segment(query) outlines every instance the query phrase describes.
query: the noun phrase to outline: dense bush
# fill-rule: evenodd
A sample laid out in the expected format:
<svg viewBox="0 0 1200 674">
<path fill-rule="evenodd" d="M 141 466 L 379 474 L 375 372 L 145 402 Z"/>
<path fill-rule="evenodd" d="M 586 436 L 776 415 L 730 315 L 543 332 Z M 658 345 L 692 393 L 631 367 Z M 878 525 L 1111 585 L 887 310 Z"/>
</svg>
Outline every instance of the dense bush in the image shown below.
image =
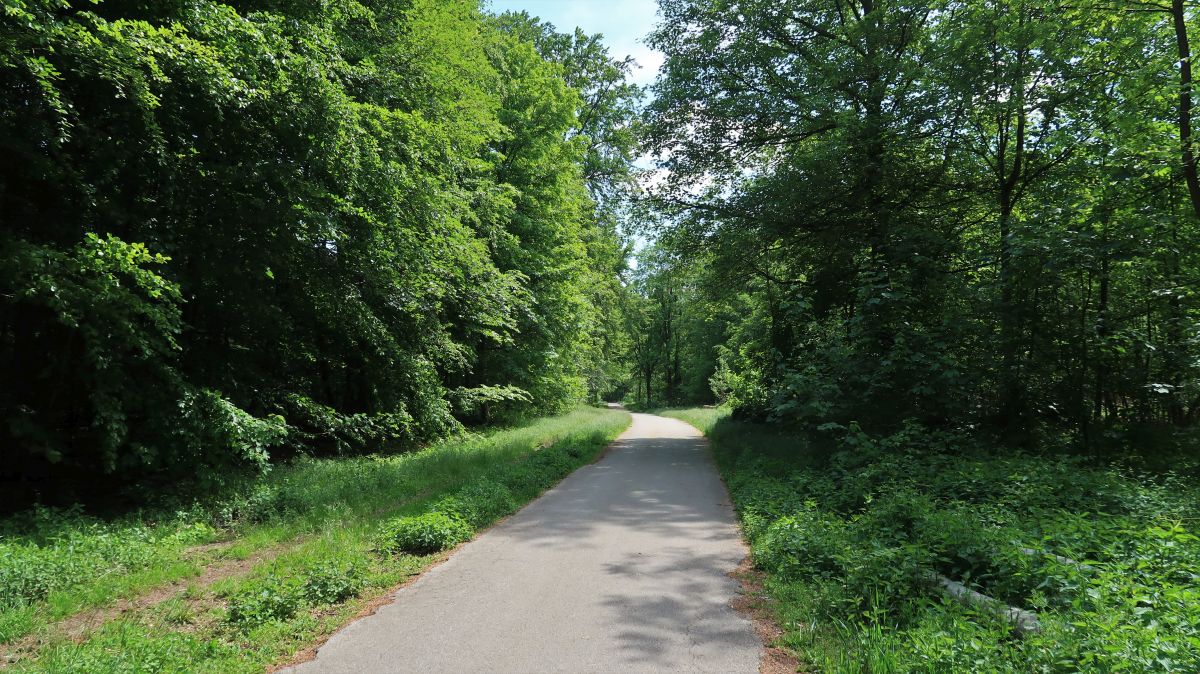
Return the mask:
<svg viewBox="0 0 1200 674">
<path fill-rule="evenodd" d="M 518 506 L 517 501 L 507 487 L 489 479 L 483 479 L 471 483 L 454 493 L 440 500 L 432 506 L 432 510 L 450 515 L 456 515 L 475 528 L 480 528 L 514 512 Z"/>
<path fill-rule="evenodd" d="M 818 449 L 827 439 L 818 431 L 807 448 L 803 436 L 763 425 L 733 421 L 717 410 L 692 410 L 677 414 L 704 429 L 711 439 L 758 567 L 764 570 L 786 632 L 784 640 L 818 668 L 830 672 L 989 671 L 1189 671 L 1200 667 L 1200 652 L 1191 646 L 1200 634 L 1200 540 L 1193 526 L 1200 492 L 1174 474 L 1150 475 L 1080 457 L 1011 452 L 906 425 L 899 433 L 880 437 L 853 431 L 831 448 Z M 1010 605 L 1038 612 L 1043 632 L 1014 640 L 1011 625 L 987 610 L 968 608 L 945 597 L 931 576 L 938 572 Z"/>
<path fill-rule="evenodd" d="M 303 605 L 304 596 L 296 583 L 270 574 L 265 580 L 253 584 L 228 599 L 227 622 L 244 629 L 249 629 L 274 621 L 283 621 L 292 617 Z"/>
<path fill-rule="evenodd" d="M 202 487 L 265 465 L 270 456 L 410 449 L 461 430 L 461 422 L 511 421 L 534 412 L 563 411 L 607 385 L 621 325 L 609 310 L 624 290 L 618 279 L 623 255 L 614 215 L 631 188 L 635 89 L 624 82 L 630 65 L 612 59 L 596 36 L 560 34 L 526 15 L 488 17 L 477 0 L 422 0 L 376 5 L 302 2 L 249 6 L 205 0 L 184 4 L 23 0 L 8 5 L 0 36 L 0 144 L 8 158 L 0 173 L 0 441 L 8 451 L 0 475 L 0 509 L 111 499 L 118 486 L 206 480 Z"/>
<path fill-rule="evenodd" d="M 793 578 L 814 575 L 827 575 L 840 569 L 840 561 L 846 557 L 848 542 L 844 531 L 845 525 L 840 520 L 806 508 L 791 515 L 785 515 L 758 532 L 754 539 L 753 556 L 756 565 L 786 578 Z"/>
<path fill-rule="evenodd" d="M 344 563 L 334 560 L 315 564 L 307 569 L 300 593 L 309 604 L 317 605 L 339 603 L 357 595 L 364 587 L 364 574 L 362 569 L 356 565 Z"/>
<path fill-rule="evenodd" d="M 204 523 L 165 527 L 155 527 L 142 524 L 109 524 L 70 512 L 63 514 L 48 510 L 39 510 L 36 517 L 44 523 L 41 540 L 16 541 L 0 534 L 0 611 L 44 600 L 54 591 L 69 589 L 108 575 L 125 575 L 141 570 L 189 545 L 212 538 L 216 530 Z"/>
<path fill-rule="evenodd" d="M 428 554 L 441 551 L 470 539 L 474 532 L 471 526 L 456 513 L 450 514 L 443 512 L 432 511 L 419 515 L 401 517 L 384 523 L 378 536 L 376 549 L 384 553 L 402 552 L 412 554 Z"/>
<path fill-rule="evenodd" d="M 306 607 L 341 603 L 358 595 L 365 586 L 364 571 L 360 566 L 337 559 L 324 559 L 307 566 L 301 577 L 297 578 L 272 571 L 262 578 L 251 580 L 229 597 L 225 616 L 226 622 L 243 630 L 250 630 L 268 623 L 287 621 Z"/>
</svg>

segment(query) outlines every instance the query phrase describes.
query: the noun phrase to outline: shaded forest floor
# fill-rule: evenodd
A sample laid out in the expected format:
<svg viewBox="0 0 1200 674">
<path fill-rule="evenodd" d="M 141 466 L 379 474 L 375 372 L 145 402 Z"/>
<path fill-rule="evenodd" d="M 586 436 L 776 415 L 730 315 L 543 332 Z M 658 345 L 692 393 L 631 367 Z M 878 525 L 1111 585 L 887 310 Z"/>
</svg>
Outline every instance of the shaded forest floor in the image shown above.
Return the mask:
<svg viewBox="0 0 1200 674">
<path fill-rule="evenodd" d="M 690 422 L 708 435 L 730 490 L 783 635 L 778 643 L 820 672 L 937 672 L 1200 671 L 1200 494 L 1189 466 L 1184 474 L 1142 472 L 1096 460 L 979 449 L 966 438 L 909 429 L 886 439 L 844 442 L 820 451 L 793 433 L 730 419 L 726 410 L 688 409 L 661 412 Z M 938 577 L 960 582 L 998 602 L 990 605 L 960 603 L 944 593 Z M 1008 606 L 1035 614 L 1041 629 L 1022 634 L 999 611 Z"/>
<path fill-rule="evenodd" d="M 467 536 L 534 498 L 580 465 L 589 462 L 630 423 L 623 411 L 582 408 L 569 414 L 442 443 L 419 452 L 397 456 L 307 460 L 274 469 L 267 477 L 221 500 L 171 512 L 104 521 L 75 512 L 36 510 L 0 523 L 0 668 L 56 672 L 161 671 L 256 671 L 291 659 L 373 605 L 398 585 L 444 558 L 452 541 L 439 539 L 425 555 L 386 550 L 380 533 L 407 516 L 452 508 L 470 513 Z"/>
</svg>

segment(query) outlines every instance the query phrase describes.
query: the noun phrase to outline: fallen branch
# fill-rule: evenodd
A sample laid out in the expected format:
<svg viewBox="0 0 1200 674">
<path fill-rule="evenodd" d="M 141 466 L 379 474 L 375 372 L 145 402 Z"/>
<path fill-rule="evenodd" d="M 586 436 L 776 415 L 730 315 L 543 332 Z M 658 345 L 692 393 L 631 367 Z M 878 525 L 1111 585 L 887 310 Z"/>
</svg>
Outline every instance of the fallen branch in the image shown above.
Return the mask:
<svg viewBox="0 0 1200 674">
<path fill-rule="evenodd" d="M 1023 554 L 1033 557 L 1039 557 L 1043 556 L 1048 557 L 1063 565 L 1072 566 L 1082 571 L 1091 572 L 1097 570 L 1093 566 L 1070 558 L 1047 552 L 1025 547 L 1016 548 Z"/>
<path fill-rule="evenodd" d="M 959 582 L 953 580 L 935 572 L 930 572 L 929 577 L 935 582 L 942 587 L 947 594 L 964 604 L 981 607 L 1000 615 L 1013 624 L 1016 631 L 1022 635 L 1040 632 L 1041 626 L 1035 613 L 1015 607 L 1011 607 L 998 600 L 971 589 Z"/>
</svg>

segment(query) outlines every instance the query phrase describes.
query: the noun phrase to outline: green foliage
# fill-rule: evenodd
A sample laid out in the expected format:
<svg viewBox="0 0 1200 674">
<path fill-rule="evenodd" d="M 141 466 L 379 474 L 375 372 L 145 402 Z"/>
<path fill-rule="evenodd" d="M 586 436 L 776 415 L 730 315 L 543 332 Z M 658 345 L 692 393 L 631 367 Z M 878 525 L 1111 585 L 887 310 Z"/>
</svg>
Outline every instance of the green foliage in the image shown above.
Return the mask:
<svg viewBox="0 0 1200 674">
<path fill-rule="evenodd" d="M 268 483 L 256 483 L 249 487 L 235 492 L 219 502 L 212 510 L 210 518 L 216 526 L 227 528 L 232 526 L 267 522 L 285 513 L 285 505 L 286 492 L 279 485 Z"/>
<path fill-rule="evenodd" d="M 1011 447 L 1074 444 L 1086 451 L 1168 455 L 1200 415 L 1195 324 L 1199 316 L 1200 190 L 1191 189 L 1195 153 L 1180 50 L 1195 38 L 1195 15 L 1181 6 L 1161 4 L 1138 11 L 1091 0 L 1052 11 L 1036 3 L 942 0 L 868 3 L 852 11 L 831 0 L 662 0 L 661 21 L 647 41 L 666 55 L 645 119 L 647 145 L 664 170 L 649 196 L 659 211 L 656 246 L 638 260 L 639 294 L 646 313 L 631 324 L 630 375 L 642 404 L 708 401 L 705 395 L 679 395 L 679 381 L 707 380 L 718 400 L 733 405 L 738 416 L 804 426 L 856 423 L 885 437 L 912 418 L 931 428 L 972 428 Z M 688 329 L 702 317 L 718 329 Z"/>
<path fill-rule="evenodd" d="M 226 456 L 212 462 L 217 469 L 251 465 L 263 473 L 269 468 L 269 449 L 282 443 L 289 435 L 285 419 L 279 415 L 269 415 L 264 418 L 257 418 L 238 408 L 214 391 L 205 390 L 185 394 L 179 403 L 181 425 L 175 436 L 182 446 L 199 452 L 207 448 L 220 448 L 232 456 Z"/>
<path fill-rule="evenodd" d="M 300 591 L 306 602 L 313 605 L 331 604 L 343 602 L 359 594 L 364 586 L 364 575 L 362 569 L 352 564 L 348 565 L 335 561 L 330 561 L 317 564 L 308 569 Z"/>
<path fill-rule="evenodd" d="M 497 474 L 496 479 L 515 496 L 524 500 L 536 497 L 551 484 L 578 466 L 588 451 L 572 451 L 564 446 L 563 451 L 538 451 L 524 461 L 512 465 Z M 581 439 L 585 447 L 595 447 L 595 441 Z"/>
<path fill-rule="evenodd" d="M 435 511 L 419 515 L 402 517 L 384 523 L 379 534 L 376 547 L 380 552 L 389 553 L 402 552 L 412 554 L 430 554 L 444 550 L 470 539 L 474 532 L 470 524 L 458 515 L 439 511 Z"/>
<path fill-rule="evenodd" d="M 1200 633 L 1194 578 L 1200 566 L 1200 538 L 1189 524 L 1197 496 L 1195 486 L 1172 475 L 1145 474 L 1079 457 L 1029 454 L 981 447 L 978 440 L 960 434 L 930 431 L 911 421 L 889 436 L 870 435 L 855 426 L 828 430 L 838 436 L 832 447 L 765 425 L 730 420 L 727 410 L 665 411 L 699 426 L 710 438 L 758 567 L 768 573 L 767 586 L 785 630 L 783 641 L 814 667 L 833 672 L 890 671 L 1187 671 L 1200 665 L 1192 644 Z M 1003 602 L 1037 612 L 1043 631 L 1014 640 L 1010 625 L 990 611 L 968 607 L 942 596 L 929 574 L 951 577 Z"/>
<path fill-rule="evenodd" d="M 55 369 L 43 372 L 59 387 L 85 384 L 86 397 L 49 409 L 26 398 L 9 419 L 14 441 L 40 460 L 60 464 L 64 459 L 63 423 L 73 417 L 81 419 L 92 447 L 86 456 L 75 459 L 84 467 L 108 472 L 142 463 L 160 463 L 143 448 L 130 458 L 120 452 L 129 443 L 163 436 L 171 424 L 151 419 L 146 428 L 129 420 L 141 420 L 151 408 L 147 388 L 161 387 L 168 394 L 181 392 L 181 381 L 175 367 L 180 318 L 180 290 L 151 268 L 167 263 L 168 258 L 150 253 L 143 244 L 129 244 L 111 235 L 103 239 L 89 232 L 83 242 L 64 252 L 18 239 L 6 248 L 0 266 L 4 286 L 20 290 L 19 294 L 6 296 L 12 310 L 45 317 L 49 322 L 27 347 L 44 349 L 56 346 L 55 340 L 64 339 L 75 345 L 59 354 Z M 61 394 L 49 389 L 28 392 L 46 404 Z M 143 385 L 131 385 L 139 377 Z"/>
<path fill-rule="evenodd" d="M 81 510 L 34 509 L 0 522 L 0 639 L 5 644 L 77 612 L 196 575 L 198 566 L 228 558 L 237 559 L 280 543 L 298 548 L 297 555 L 258 563 L 274 570 L 274 578 L 288 581 L 266 593 L 285 604 L 294 592 L 301 607 L 318 606 L 322 601 L 349 602 L 355 591 L 377 592 L 398 582 L 417 563 L 404 556 L 370 556 L 380 522 L 401 515 L 425 513 L 450 504 L 482 527 L 511 512 L 586 461 L 629 425 L 628 414 L 583 406 L 566 415 L 444 441 L 419 452 L 400 455 L 299 460 L 227 487 L 199 503 L 167 501 L 159 509 L 108 521 L 81 514 Z M 42 652 L 47 663 L 91 662 L 100 672 L 112 659 L 109 627 L 84 645 Z M 245 605 L 247 615 L 260 613 L 258 582 L 272 575 L 265 573 L 224 593 Z M 299 610 L 290 622 L 261 625 L 247 617 L 246 631 L 264 630 L 258 638 L 269 641 L 306 620 L 307 610 Z M 500 485 L 498 478 L 513 473 L 533 478 L 519 494 Z M 167 631 L 161 644 L 143 643 L 136 648 L 171 650 L 176 633 Z M 276 656 L 257 652 L 239 656 L 253 659 L 264 667 Z M 220 661 L 228 652 L 195 656 Z M 532 461 L 534 455 L 560 458 Z"/>
<path fill-rule="evenodd" d="M 154 628 L 125 621 L 120 621 L 105 628 L 82 648 L 72 644 L 63 644 L 50 648 L 36 668 L 17 668 L 17 671 L 33 671 L 60 674 L 89 674 L 97 672 L 172 672 L 194 669 L 199 661 L 218 663 L 227 669 L 238 660 L 239 646 L 214 638 L 203 638 L 183 632 L 168 632 L 164 634 Z"/>
<path fill-rule="evenodd" d="M 295 583 L 273 575 L 269 576 L 261 581 L 252 585 L 229 599 L 227 618 L 228 622 L 242 629 L 250 629 L 274 621 L 284 621 L 292 617 L 303 605 L 304 594 L 302 588 Z"/>
<path fill-rule="evenodd" d="M 794 514 L 781 517 L 762 530 L 752 527 L 756 533 L 753 551 L 753 558 L 757 566 L 785 578 L 804 577 L 813 574 L 826 574 L 838 569 L 838 560 L 845 556 L 846 541 L 842 522 L 808 509 L 801 509 Z"/>
<path fill-rule="evenodd" d="M 112 575 L 128 575 L 160 563 L 186 546 L 212 539 L 216 530 L 202 522 L 162 528 L 140 524 L 110 524 L 72 512 L 59 512 L 39 508 L 32 514 L 31 521 L 20 528 L 32 527 L 39 533 L 35 536 L 22 536 L 0 530 L 0 598 L 0 612 L 16 610 L 45 601 L 52 593 L 67 591 L 79 584 L 85 584 Z M 0 629 L 0 641 L 7 641 L 8 636 Z"/>
<path fill-rule="evenodd" d="M 484 15 L 477 0 L 418 0 L 387 6 L 282 4 L 252 8 L 209 0 L 188 4 L 103 2 L 80 9 L 58 0 L 25 0 L 10 4 L 0 35 L 0 143 L 10 159 L 0 171 L 0 355 L 0 439 L 13 449 L 4 488 L 7 510 L 37 502 L 112 501 L 115 484 L 131 496 L 203 475 L 205 488 L 266 467 L 271 458 L 409 450 L 462 431 L 462 423 L 510 422 L 533 413 L 566 411 L 608 384 L 621 337 L 601 302 L 619 292 L 624 253 L 616 219 L 631 194 L 636 90 L 624 82 L 629 66 L 611 60 L 597 36 L 559 34 L 534 20 L 508 21 Z"/>
<path fill-rule="evenodd" d="M 355 453 L 366 447 L 385 447 L 398 444 L 403 445 L 414 440 L 413 418 L 403 410 L 394 412 L 370 414 L 363 413 L 343 414 L 328 406 L 320 404 L 306 397 L 294 394 L 288 396 L 282 406 L 293 425 L 292 437 L 311 447 L 339 455 Z"/>
<path fill-rule="evenodd" d="M 529 393 L 515 386 L 484 386 L 470 388 L 459 388 L 450 392 L 450 398 L 457 411 L 464 415 L 472 415 L 481 414 L 486 417 L 496 416 L 500 418 L 515 419 L 520 417 L 522 412 L 531 406 L 533 399 Z"/>
<path fill-rule="evenodd" d="M 458 516 L 476 529 L 487 525 L 516 511 L 518 507 L 517 501 L 506 486 L 488 479 L 473 482 L 433 505 L 433 510 L 452 516 Z"/>
</svg>

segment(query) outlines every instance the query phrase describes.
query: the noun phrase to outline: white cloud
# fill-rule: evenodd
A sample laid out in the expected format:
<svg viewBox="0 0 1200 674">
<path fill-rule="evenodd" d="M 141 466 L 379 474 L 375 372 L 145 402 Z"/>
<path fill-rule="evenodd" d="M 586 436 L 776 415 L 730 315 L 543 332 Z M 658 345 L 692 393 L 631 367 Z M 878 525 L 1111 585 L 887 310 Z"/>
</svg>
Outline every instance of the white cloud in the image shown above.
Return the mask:
<svg viewBox="0 0 1200 674">
<path fill-rule="evenodd" d="M 633 56 L 640 67 L 631 78 L 635 83 L 645 85 L 653 81 L 664 58 L 663 54 L 647 47 L 642 41 L 657 23 L 657 4 L 655 0 L 491 0 L 490 9 L 496 12 L 523 10 L 553 24 L 560 31 L 569 31 L 578 26 L 588 33 L 602 33 L 613 57 Z"/>
</svg>

